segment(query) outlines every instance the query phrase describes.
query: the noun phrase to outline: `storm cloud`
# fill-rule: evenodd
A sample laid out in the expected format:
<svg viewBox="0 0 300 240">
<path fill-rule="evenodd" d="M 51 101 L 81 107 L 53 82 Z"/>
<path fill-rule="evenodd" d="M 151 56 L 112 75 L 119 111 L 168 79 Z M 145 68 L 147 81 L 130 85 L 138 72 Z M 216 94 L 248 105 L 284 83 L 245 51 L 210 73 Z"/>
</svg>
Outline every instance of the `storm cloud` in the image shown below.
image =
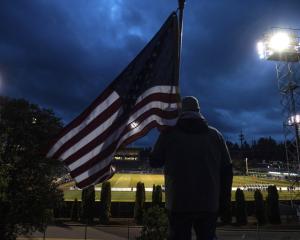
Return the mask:
<svg viewBox="0 0 300 240">
<path fill-rule="evenodd" d="M 0 5 L 0 94 L 18 98 L 25 98 L 44 107 L 51 108 L 67 123 L 79 114 L 120 72 L 148 42 L 171 12 L 177 8 L 177 0 L 162 1 L 140 0 L 92 0 L 88 1 L 72 0 L 37 0 L 25 1 L 3 0 Z M 271 136 L 281 140 L 282 126 L 280 99 L 276 84 L 275 63 L 259 60 L 256 53 L 256 41 L 272 26 L 299 28 L 300 17 L 299 13 L 300 1 L 255 0 L 251 1 L 227 0 L 228 1 L 188 0 L 185 9 L 180 87 L 182 95 L 194 95 L 199 98 L 201 110 L 210 124 L 219 129 L 229 141 L 237 141 L 239 133 L 242 129 L 248 141 L 263 136 Z M 157 133 L 153 132 L 135 144 L 151 145 Z"/>
</svg>

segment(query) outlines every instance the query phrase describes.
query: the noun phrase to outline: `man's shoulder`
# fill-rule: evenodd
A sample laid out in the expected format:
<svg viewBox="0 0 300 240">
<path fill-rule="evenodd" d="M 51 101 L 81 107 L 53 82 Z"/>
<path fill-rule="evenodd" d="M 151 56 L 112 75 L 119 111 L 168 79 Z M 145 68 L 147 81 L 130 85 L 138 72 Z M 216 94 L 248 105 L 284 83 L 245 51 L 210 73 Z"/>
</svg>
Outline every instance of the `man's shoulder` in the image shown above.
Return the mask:
<svg viewBox="0 0 300 240">
<path fill-rule="evenodd" d="M 212 134 L 214 134 L 220 138 L 224 138 L 223 137 L 220 131 L 214 127 L 210 126 L 208 126 L 209 132 Z"/>
</svg>

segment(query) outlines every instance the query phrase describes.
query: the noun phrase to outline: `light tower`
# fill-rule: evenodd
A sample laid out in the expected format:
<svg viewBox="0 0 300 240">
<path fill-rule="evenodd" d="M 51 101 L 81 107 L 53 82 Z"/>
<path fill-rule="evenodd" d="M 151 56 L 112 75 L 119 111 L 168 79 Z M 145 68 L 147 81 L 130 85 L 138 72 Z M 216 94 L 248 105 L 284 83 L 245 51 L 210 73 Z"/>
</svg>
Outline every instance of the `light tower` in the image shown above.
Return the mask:
<svg viewBox="0 0 300 240">
<path fill-rule="evenodd" d="M 281 28 L 272 28 L 269 32 L 265 34 L 262 40 L 257 45 L 259 57 L 263 59 L 276 62 L 276 68 L 278 87 L 281 98 L 282 111 L 283 115 L 283 128 L 285 143 L 287 165 L 289 173 L 291 172 L 295 172 L 299 173 L 300 167 L 300 159 L 299 148 L 300 144 L 299 140 L 300 112 L 300 66 L 299 62 L 300 58 L 299 29 Z"/>
</svg>

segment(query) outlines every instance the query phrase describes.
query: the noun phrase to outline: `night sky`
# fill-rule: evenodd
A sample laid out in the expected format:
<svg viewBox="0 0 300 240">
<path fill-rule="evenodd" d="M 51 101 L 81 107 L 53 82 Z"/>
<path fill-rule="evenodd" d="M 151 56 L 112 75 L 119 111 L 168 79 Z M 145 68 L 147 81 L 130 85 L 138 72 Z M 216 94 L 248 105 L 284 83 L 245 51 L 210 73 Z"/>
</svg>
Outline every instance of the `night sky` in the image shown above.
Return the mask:
<svg viewBox="0 0 300 240">
<path fill-rule="evenodd" d="M 0 0 L 0 94 L 17 98 L 23 98 L 52 110 L 67 123 L 75 117 L 94 100 L 147 43 L 160 27 L 171 12 L 177 8 L 177 0 L 51 0 Z M 256 43 L 268 29 L 274 26 L 300 28 L 300 1 L 276 0 L 243 0 L 188 0 L 185 8 L 183 43 L 180 87 L 182 96 L 191 95 L 198 97 L 203 115 L 207 118 L 209 124 L 219 129 L 227 140 L 238 141 L 238 134 L 242 129 L 248 142 L 263 136 L 282 139 L 282 121 L 274 62 L 267 62 L 258 58 L 256 51 Z M 153 132 L 137 142 L 135 146 L 150 146 L 158 133 Z"/>
</svg>

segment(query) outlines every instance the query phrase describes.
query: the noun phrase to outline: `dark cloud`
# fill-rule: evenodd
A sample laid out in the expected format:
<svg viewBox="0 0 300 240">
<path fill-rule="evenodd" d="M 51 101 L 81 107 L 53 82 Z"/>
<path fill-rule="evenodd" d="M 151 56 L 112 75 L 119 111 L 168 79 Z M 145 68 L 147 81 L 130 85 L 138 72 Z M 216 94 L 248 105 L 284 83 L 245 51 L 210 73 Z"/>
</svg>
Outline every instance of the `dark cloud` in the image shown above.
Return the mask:
<svg viewBox="0 0 300 240">
<path fill-rule="evenodd" d="M 67 122 L 81 112 L 122 70 L 152 37 L 172 10 L 176 9 L 178 1 L 142 1 L 136 0 L 124 1 L 120 0 L 100 1 L 96 0 L 86 1 L 79 1 L 43 0 L 20 1 L 5 0 L 0 2 L 0 82 L 0 94 L 26 98 L 43 106 L 51 108 Z M 181 91 L 183 95 L 194 95 L 199 98 L 203 113 L 211 124 L 220 129 L 228 139 L 235 141 L 242 128 L 249 140 L 262 136 L 272 136 L 280 139 L 282 130 L 280 100 L 276 82 L 274 63 L 259 60 L 256 55 L 255 43 L 271 26 L 298 27 L 300 2 L 296 0 L 292 1 L 267 0 L 245 1 L 210 1 L 187 1 L 184 22 L 184 34 L 181 73 Z M 146 145 L 152 142 L 157 133 L 153 130 L 150 135 L 142 139 L 138 144 Z"/>
</svg>

